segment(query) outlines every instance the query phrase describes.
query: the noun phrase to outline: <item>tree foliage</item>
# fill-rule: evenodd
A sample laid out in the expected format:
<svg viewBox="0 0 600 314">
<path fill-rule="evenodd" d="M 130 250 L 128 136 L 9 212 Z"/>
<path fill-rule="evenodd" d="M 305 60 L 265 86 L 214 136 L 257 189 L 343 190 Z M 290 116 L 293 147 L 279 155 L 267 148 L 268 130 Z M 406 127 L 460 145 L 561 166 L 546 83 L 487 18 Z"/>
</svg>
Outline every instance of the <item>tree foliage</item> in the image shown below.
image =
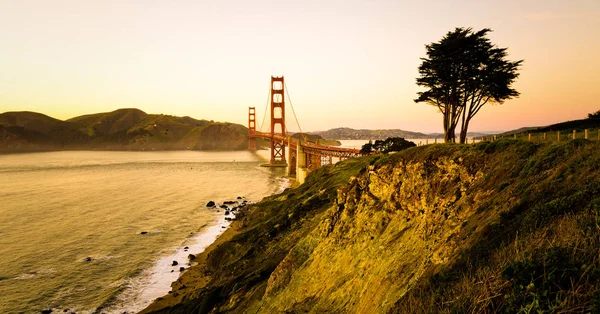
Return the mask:
<svg viewBox="0 0 600 314">
<path fill-rule="evenodd" d="M 507 48 L 497 48 L 486 36 L 491 30 L 486 28 L 474 33 L 471 28 L 457 28 L 447 33 L 440 41 L 426 45 L 427 58 L 421 58 L 422 62 L 418 69 L 420 75 L 417 79 L 417 84 L 426 90 L 418 93 L 418 97 L 415 102 L 423 102 L 437 107 L 443 115 L 443 124 L 446 142 L 455 142 L 455 133 L 457 126 L 461 126 L 460 143 L 465 143 L 469 122 L 485 104 L 492 103 L 502 104 L 505 100 L 520 96 L 518 92 L 510 86 L 520 76 L 517 72 L 523 61 L 507 61 Z"/>
<path fill-rule="evenodd" d="M 589 113 L 588 116 L 589 119 L 600 119 L 600 110 L 599 110 L 594 113 Z"/>
<path fill-rule="evenodd" d="M 416 144 L 403 138 L 399 137 L 392 137 L 385 140 L 376 140 L 375 142 L 369 141 L 369 143 L 363 145 L 360 152 L 361 154 L 380 153 L 386 153 L 400 151 L 412 147 L 416 146 Z"/>
</svg>

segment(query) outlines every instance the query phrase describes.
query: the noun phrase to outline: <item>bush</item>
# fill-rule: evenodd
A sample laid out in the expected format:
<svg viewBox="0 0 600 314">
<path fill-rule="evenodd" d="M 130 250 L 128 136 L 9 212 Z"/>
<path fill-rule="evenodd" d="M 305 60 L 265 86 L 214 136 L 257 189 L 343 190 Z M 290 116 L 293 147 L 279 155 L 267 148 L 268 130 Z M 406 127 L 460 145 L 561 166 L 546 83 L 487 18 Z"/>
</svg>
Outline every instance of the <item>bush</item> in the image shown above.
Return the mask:
<svg viewBox="0 0 600 314">
<path fill-rule="evenodd" d="M 588 116 L 589 119 L 600 119 L 600 110 L 599 110 L 594 113 L 589 113 Z"/>
<path fill-rule="evenodd" d="M 395 152 L 403 150 L 411 147 L 415 147 L 416 145 L 414 142 L 408 141 L 403 138 L 399 137 L 392 137 L 385 140 L 376 140 L 375 143 L 370 142 L 362 146 L 360 153 L 366 155 L 374 152 L 377 153 L 384 153 Z"/>
</svg>

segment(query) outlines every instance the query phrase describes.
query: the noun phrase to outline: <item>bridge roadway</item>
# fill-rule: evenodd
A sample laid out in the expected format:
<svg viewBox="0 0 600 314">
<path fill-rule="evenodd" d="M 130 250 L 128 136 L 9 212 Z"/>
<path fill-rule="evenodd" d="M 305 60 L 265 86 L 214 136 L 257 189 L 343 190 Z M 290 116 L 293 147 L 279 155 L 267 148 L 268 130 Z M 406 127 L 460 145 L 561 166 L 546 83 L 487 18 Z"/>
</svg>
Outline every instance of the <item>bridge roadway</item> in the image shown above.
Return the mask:
<svg viewBox="0 0 600 314">
<path fill-rule="evenodd" d="M 276 142 L 283 143 L 288 149 L 287 163 L 280 164 L 280 166 L 286 166 L 288 175 L 295 175 L 298 182 L 303 183 L 306 176 L 309 172 L 324 165 L 332 163 L 332 156 L 341 160 L 361 155 L 360 150 L 356 149 L 327 146 L 300 140 L 281 134 L 274 134 L 255 131 L 250 131 L 248 135 L 249 139 L 261 138 Z M 270 166 L 278 166 L 273 164 Z"/>
</svg>

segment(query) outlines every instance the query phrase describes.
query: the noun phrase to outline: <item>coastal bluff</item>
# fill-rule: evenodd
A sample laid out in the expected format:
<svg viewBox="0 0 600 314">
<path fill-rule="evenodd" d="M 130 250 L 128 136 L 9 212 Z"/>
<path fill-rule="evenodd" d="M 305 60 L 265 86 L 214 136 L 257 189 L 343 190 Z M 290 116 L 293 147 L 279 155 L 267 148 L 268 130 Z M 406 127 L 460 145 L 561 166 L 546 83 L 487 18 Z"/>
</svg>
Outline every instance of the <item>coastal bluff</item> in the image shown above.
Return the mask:
<svg viewBox="0 0 600 314">
<path fill-rule="evenodd" d="M 314 170 L 303 185 L 266 198 L 249 207 L 217 241 L 195 259 L 194 265 L 172 284 L 172 292 L 154 302 L 143 313 L 471 313 L 535 311 L 592 312 L 600 310 L 600 260 L 597 255 L 600 241 L 600 144 L 585 140 L 539 144 L 515 140 L 501 140 L 470 145 L 431 145 L 412 148 L 393 154 L 355 158 Z"/>
<path fill-rule="evenodd" d="M 63 121 L 36 112 L 7 112 L 0 114 L 0 153 L 70 150 L 131 150 L 135 151 L 152 150 L 238 150 L 247 149 L 247 127 L 238 124 L 217 122 L 192 118 L 158 114 L 148 114 L 138 109 L 120 109 L 110 112 L 93 114 L 76 117 Z"/>
</svg>

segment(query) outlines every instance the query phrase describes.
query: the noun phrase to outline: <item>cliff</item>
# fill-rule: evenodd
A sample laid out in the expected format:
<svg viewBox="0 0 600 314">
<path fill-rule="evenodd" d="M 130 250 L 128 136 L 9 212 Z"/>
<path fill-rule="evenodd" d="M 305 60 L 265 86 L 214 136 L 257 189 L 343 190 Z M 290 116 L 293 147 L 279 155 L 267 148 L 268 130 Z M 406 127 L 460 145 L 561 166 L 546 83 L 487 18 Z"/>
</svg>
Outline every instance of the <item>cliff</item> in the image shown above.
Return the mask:
<svg viewBox="0 0 600 314">
<path fill-rule="evenodd" d="M 29 112 L 8 112 L 0 114 L 0 152 L 50 151 L 56 150 L 91 149 L 104 150 L 179 150 L 183 149 L 206 150 L 222 150 L 243 149 L 247 148 L 247 129 L 242 125 L 194 119 L 190 117 L 181 117 L 165 115 L 149 114 L 137 109 L 120 109 L 112 112 L 93 114 L 76 117 L 65 121 L 58 120 L 39 113 Z"/>
<path fill-rule="evenodd" d="M 599 143 L 577 140 L 559 144 L 536 144 L 518 141 L 503 140 L 472 145 L 432 145 L 413 148 L 391 155 L 381 155 L 352 159 L 314 171 L 303 185 L 268 198 L 251 207 L 220 240 L 197 258 L 198 263 L 184 273 L 172 286 L 172 292 L 154 303 L 145 312 L 170 313 L 413 313 L 560 312 L 592 312 L 600 310 L 600 165 Z"/>
</svg>

